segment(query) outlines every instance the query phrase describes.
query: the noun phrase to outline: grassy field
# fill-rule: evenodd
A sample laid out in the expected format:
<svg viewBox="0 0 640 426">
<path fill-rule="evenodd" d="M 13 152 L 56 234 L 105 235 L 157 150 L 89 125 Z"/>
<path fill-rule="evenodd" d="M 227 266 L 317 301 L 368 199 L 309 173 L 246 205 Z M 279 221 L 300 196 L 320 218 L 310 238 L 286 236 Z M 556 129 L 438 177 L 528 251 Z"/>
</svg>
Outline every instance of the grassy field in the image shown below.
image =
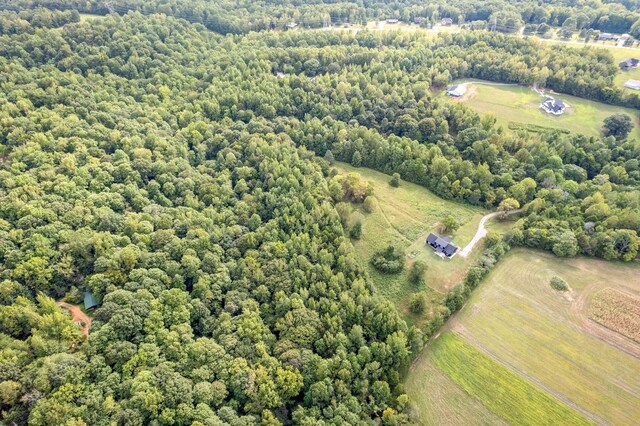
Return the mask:
<svg viewBox="0 0 640 426">
<path fill-rule="evenodd" d="M 539 106 L 543 98 L 529 87 L 517 86 L 478 84 L 470 84 L 466 95 L 460 100 L 480 113 L 492 112 L 496 115 L 498 123 L 507 127 L 509 122 L 526 123 L 552 128 L 564 129 L 589 135 L 600 135 L 603 122 L 605 118 L 616 112 L 623 112 L 629 114 L 637 125 L 631 135 L 640 136 L 639 117 L 638 111 L 632 109 L 614 106 L 565 95 L 553 95 L 569 104 L 567 111 L 562 116 L 553 116 L 542 111 Z"/>
<path fill-rule="evenodd" d="M 107 16 L 103 15 L 101 15 L 84 13 L 80 13 L 80 18 L 81 22 L 84 21 L 89 21 L 99 19 L 103 19 Z"/>
<path fill-rule="evenodd" d="M 588 318 L 588 308 L 594 296 L 603 288 L 611 287 L 635 297 L 640 296 L 640 267 L 585 258 L 561 259 L 547 253 L 516 248 L 508 254 L 474 293 L 467 304 L 447 325 L 467 342 L 594 421 L 605 424 L 634 425 L 640 417 L 640 344 L 596 323 Z M 427 409 L 438 402 L 420 393 L 420 377 L 410 373 L 406 386 L 412 399 L 423 398 L 421 402 Z M 555 274 L 567 281 L 571 291 L 558 294 L 548 283 Z M 421 364 L 431 362 L 433 348 L 428 347 L 419 357 L 412 369 L 419 369 Z"/>
<path fill-rule="evenodd" d="M 552 424 L 571 425 L 585 425 L 592 424 L 579 414 L 523 378 L 481 352 L 455 334 L 447 331 L 438 337 L 432 344 L 429 356 L 435 365 L 466 392 L 479 400 L 486 407 L 509 424 L 528 425 Z"/>
<path fill-rule="evenodd" d="M 480 208 L 441 199 L 421 186 L 403 181 L 398 189 L 389 185 L 390 176 L 365 168 L 355 168 L 343 163 L 336 163 L 336 167 L 340 173 L 356 172 L 373 185 L 376 204 L 373 213 L 366 213 L 359 205 L 354 205 L 350 221 L 361 220 L 363 232 L 361 240 L 352 242 L 361 263 L 367 266 L 368 272 L 376 286 L 378 292 L 396 303 L 401 312 L 411 321 L 420 321 L 425 316 L 415 317 L 409 314 L 408 307 L 409 298 L 414 293 L 423 291 L 431 303 L 442 298 L 442 293 L 462 281 L 468 268 L 478 256 L 481 250 L 480 244 L 467 259 L 457 256 L 452 259 L 443 259 L 435 255 L 424 243 L 429 232 L 436 232 L 440 222 L 450 214 L 454 215 L 462 225 L 457 231 L 451 234 L 453 241 L 462 248 L 473 238 L 480 220 L 486 212 Z M 399 274 L 382 274 L 369 265 L 369 258 L 377 251 L 384 249 L 389 243 L 405 251 L 407 259 L 405 270 Z M 427 262 L 426 286 L 418 287 L 408 282 L 408 271 L 410 264 L 419 258 Z"/>
</svg>

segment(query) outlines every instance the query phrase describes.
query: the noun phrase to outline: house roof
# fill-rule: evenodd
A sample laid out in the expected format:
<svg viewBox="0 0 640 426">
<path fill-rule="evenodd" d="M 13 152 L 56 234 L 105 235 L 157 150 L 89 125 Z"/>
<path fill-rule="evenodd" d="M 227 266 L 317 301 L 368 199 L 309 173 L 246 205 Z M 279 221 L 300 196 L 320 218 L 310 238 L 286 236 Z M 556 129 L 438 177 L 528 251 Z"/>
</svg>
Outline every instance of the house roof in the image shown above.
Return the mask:
<svg viewBox="0 0 640 426">
<path fill-rule="evenodd" d="M 426 242 L 430 246 L 438 253 L 442 253 L 449 257 L 451 257 L 459 248 L 448 239 L 449 238 L 436 236 L 435 234 L 431 233 L 427 238 Z"/>
<path fill-rule="evenodd" d="M 466 90 L 466 85 L 462 84 L 458 85 L 454 85 L 447 87 L 447 94 L 454 96 L 461 96 L 465 94 L 467 89 Z"/>
<path fill-rule="evenodd" d="M 558 99 L 548 98 L 547 98 L 543 104 L 544 107 L 548 109 L 553 111 L 558 112 L 566 108 L 566 104 L 562 101 Z"/>
<path fill-rule="evenodd" d="M 640 60 L 636 58 L 629 58 L 619 63 L 619 65 L 621 68 L 625 68 L 636 67 L 640 62 Z"/>
<path fill-rule="evenodd" d="M 625 87 L 635 90 L 640 90 L 640 80 L 636 80 L 630 79 L 624 84 L 624 88 Z"/>
<path fill-rule="evenodd" d="M 84 308 L 86 309 L 90 309 L 95 307 L 99 305 L 100 303 L 94 296 L 91 291 L 88 288 L 84 293 Z"/>
</svg>

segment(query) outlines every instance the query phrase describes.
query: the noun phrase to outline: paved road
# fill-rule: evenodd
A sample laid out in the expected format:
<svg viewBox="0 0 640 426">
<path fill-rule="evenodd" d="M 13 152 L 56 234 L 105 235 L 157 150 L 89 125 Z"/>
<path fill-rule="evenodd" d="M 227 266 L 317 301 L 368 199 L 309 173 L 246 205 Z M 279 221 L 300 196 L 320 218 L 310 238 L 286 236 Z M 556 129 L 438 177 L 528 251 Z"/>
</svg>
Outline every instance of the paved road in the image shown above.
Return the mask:
<svg viewBox="0 0 640 426">
<path fill-rule="evenodd" d="M 510 215 L 522 212 L 524 209 L 517 209 L 504 212 L 493 212 L 486 215 L 482 218 L 479 224 L 478 229 L 475 235 L 471 241 L 460 251 L 459 255 L 463 257 L 467 257 L 471 252 L 476 244 L 478 242 L 487 235 L 488 232 L 485 227 L 485 224 L 488 220 L 501 214 Z"/>
<path fill-rule="evenodd" d="M 93 320 L 85 314 L 79 307 L 65 302 L 58 302 L 58 305 L 66 309 L 70 312 L 72 316 L 72 320 L 76 323 L 81 322 L 82 331 L 85 336 L 88 336 L 90 327 Z"/>
</svg>

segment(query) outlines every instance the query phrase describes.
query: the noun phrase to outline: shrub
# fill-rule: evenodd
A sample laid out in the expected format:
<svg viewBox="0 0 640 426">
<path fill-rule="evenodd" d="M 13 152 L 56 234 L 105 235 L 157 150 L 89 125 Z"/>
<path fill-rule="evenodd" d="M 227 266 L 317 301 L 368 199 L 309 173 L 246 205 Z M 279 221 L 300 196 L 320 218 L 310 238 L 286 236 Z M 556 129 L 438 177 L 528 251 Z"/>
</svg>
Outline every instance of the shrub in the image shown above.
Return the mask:
<svg viewBox="0 0 640 426">
<path fill-rule="evenodd" d="M 550 279 L 550 284 L 553 289 L 559 291 L 568 291 L 569 289 L 567 282 L 563 279 L 557 276 L 553 276 L 551 280 Z"/>
<path fill-rule="evenodd" d="M 419 284 L 423 283 L 424 279 L 424 273 L 427 269 L 427 265 L 424 261 L 418 260 L 412 264 L 409 273 L 409 281 L 414 284 Z"/>
<path fill-rule="evenodd" d="M 371 264 L 379 271 L 385 273 L 396 273 L 401 271 L 404 266 L 404 253 L 403 253 L 390 245 L 385 250 L 375 253 L 371 259 Z"/>
<path fill-rule="evenodd" d="M 352 239 L 358 240 L 361 238 L 362 234 L 362 225 L 361 221 L 358 221 L 354 223 L 354 224 L 351 228 L 349 234 Z"/>
<path fill-rule="evenodd" d="M 375 203 L 373 196 L 367 196 L 364 201 L 363 204 L 363 209 L 368 213 L 372 213 L 374 210 L 374 201 Z"/>
<path fill-rule="evenodd" d="M 393 173 L 392 178 L 389 182 L 389 184 L 393 187 L 399 187 L 400 183 L 400 177 L 399 173 Z"/>
<path fill-rule="evenodd" d="M 425 306 L 426 304 L 425 299 L 423 295 L 419 293 L 412 295 L 410 302 L 410 311 L 415 314 L 419 314 L 423 312 L 424 312 Z"/>
</svg>

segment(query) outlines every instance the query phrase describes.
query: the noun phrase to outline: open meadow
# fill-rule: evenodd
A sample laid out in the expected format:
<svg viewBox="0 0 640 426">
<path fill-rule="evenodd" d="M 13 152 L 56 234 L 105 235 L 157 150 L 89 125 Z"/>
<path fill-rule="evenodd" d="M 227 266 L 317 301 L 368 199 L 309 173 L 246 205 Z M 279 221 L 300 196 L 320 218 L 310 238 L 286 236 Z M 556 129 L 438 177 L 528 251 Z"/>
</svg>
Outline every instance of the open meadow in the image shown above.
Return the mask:
<svg viewBox="0 0 640 426">
<path fill-rule="evenodd" d="M 589 312 L 594 299 L 603 289 L 612 288 L 637 299 L 640 294 L 640 268 L 636 265 L 628 265 L 587 258 L 562 259 L 547 253 L 524 249 L 513 249 L 496 267 L 477 289 L 462 310 L 449 321 L 446 328 L 483 354 L 555 398 L 593 422 L 601 424 L 634 425 L 640 417 L 640 344 L 625 336 L 590 319 Z M 441 336 L 428 346 L 414 363 L 406 385 L 408 393 L 416 403 L 416 413 L 421 418 L 429 415 L 440 402 L 425 391 L 422 376 L 413 372 L 436 367 L 448 377 L 447 386 L 453 381 L 471 397 L 505 420 L 512 422 L 499 407 L 492 406 L 481 387 L 473 386 L 480 373 L 478 369 L 469 369 L 466 362 L 449 366 L 448 355 L 442 360 L 439 343 Z M 559 276 L 569 284 L 569 292 L 559 292 L 551 288 L 549 281 L 554 276 Z M 487 386 L 499 379 L 487 376 Z M 568 424 L 558 419 L 547 424 Z M 441 424 L 456 424 L 442 420 Z"/>
<path fill-rule="evenodd" d="M 632 109 L 609 105 L 563 94 L 551 94 L 569 105 L 569 107 L 563 115 L 556 116 L 546 113 L 539 108 L 540 103 L 544 100 L 542 96 L 535 92 L 532 88 L 514 85 L 495 85 L 489 82 L 472 81 L 468 86 L 467 92 L 458 102 L 463 102 L 480 113 L 494 113 L 498 123 L 508 128 L 509 123 L 522 123 L 551 128 L 563 129 L 592 136 L 601 135 L 601 128 L 605 118 L 615 113 L 623 112 L 631 116 L 635 124 L 635 128 L 631 133 L 635 136 L 640 136 L 639 117 L 638 111 Z"/>
<path fill-rule="evenodd" d="M 442 298 L 444 292 L 463 280 L 467 270 L 477 258 L 482 249 L 479 244 L 468 258 L 457 256 L 451 259 L 439 258 L 425 243 L 426 238 L 430 232 L 437 233 L 440 223 L 451 213 L 461 225 L 459 229 L 450 234 L 454 243 L 462 248 L 473 238 L 481 218 L 486 212 L 481 208 L 445 200 L 438 197 L 423 187 L 403 180 L 397 189 L 389 185 L 390 176 L 365 168 L 356 168 L 344 163 L 336 163 L 335 166 L 340 173 L 357 173 L 365 180 L 371 183 L 374 189 L 373 195 L 376 201 L 374 211 L 370 213 L 365 212 L 360 205 L 354 205 L 350 221 L 361 220 L 363 232 L 361 240 L 352 240 L 360 261 L 365 265 L 379 293 L 393 301 L 409 319 L 415 321 L 420 320 L 409 313 L 408 306 L 409 296 L 416 292 L 424 292 L 428 299 L 433 302 Z M 374 253 L 387 247 L 389 243 L 405 251 L 407 261 L 404 270 L 398 274 L 382 274 L 370 265 L 369 260 Z M 408 282 L 408 271 L 410 264 L 419 259 L 423 260 L 429 265 L 425 275 L 426 286 L 417 286 Z"/>
</svg>

